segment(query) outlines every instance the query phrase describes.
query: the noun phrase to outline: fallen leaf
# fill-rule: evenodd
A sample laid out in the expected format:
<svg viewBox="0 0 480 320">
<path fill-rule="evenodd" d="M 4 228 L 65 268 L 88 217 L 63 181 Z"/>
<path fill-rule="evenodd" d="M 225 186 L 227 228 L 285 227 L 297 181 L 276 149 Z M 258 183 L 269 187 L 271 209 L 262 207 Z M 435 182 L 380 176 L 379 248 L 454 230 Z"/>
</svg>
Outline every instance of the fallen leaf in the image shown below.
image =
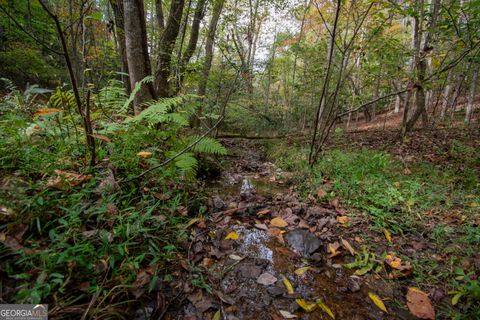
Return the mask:
<svg viewBox="0 0 480 320">
<path fill-rule="evenodd" d="M 316 302 L 319 307 L 324 311 L 333 319 L 335 319 L 335 317 L 333 313 L 329 307 L 325 305 L 323 301 L 321 299 L 317 299 Z"/>
<path fill-rule="evenodd" d="M 340 207 L 339 198 L 337 197 L 335 198 L 331 201 L 330 200 L 330 204 L 334 207 L 336 211 L 339 211 Z"/>
<path fill-rule="evenodd" d="M 411 173 L 412 173 L 410 169 L 406 167 L 403 171 L 404 174 L 407 175 L 411 175 Z"/>
<path fill-rule="evenodd" d="M 297 316 L 290 313 L 290 312 L 283 310 L 279 310 L 279 312 L 282 316 L 282 317 L 286 319 L 290 319 L 297 318 Z"/>
<path fill-rule="evenodd" d="M 343 246 L 349 251 L 352 256 L 354 256 L 356 252 L 355 251 L 354 249 L 348 241 L 344 239 L 341 239 Z"/>
<path fill-rule="evenodd" d="M 63 110 L 56 108 L 39 108 L 34 114 L 34 116 L 39 116 L 48 115 L 50 114 L 62 112 Z"/>
<path fill-rule="evenodd" d="M 53 170 L 57 177 L 53 177 L 48 180 L 46 186 L 49 188 L 53 188 L 61 190 L 67 190 L 71 187 L 73 187 L 85 182 L 89 181 L 92 177 L 91 175 L 85 175 L 72 172 L 68 172 L 59 170 Z"/>
<path fill-rule="evenodd" d="M 233 231 L 229 233 L 225 238 L 227 240 L 237 240 L 239 236 L 235 231 Z"/>
<path fill-rule="evenodd" d="M 1 232 L 0 235 L 0 241 L 3 242 L 6 240 L 6 236 L 5 233 Z"/>
<path fill-rule="evenodd" d="M 302 267 L 295 270 L 294 273 L 298 275 L 298 276 L 302 276 L 304 273 L 310 269 L 312 268 L 308 266 L 304 267 Z"/>
<path fill-rule="evenodd" d="M 467 205 L 470 207 L 474 208 L 478 207 L 478 203 L 475 202 L 471 202 Z"/>
<path fill-rule="evenodd" d="M 346 216 L 340 216 L 335 220 L 341 224 L 346 224 L 349 220 L 350 219 Z"/>
<path fill-rule="evenodd" d="M 294 294 L 294 289 L 290 281 L 284 276 L 282 276 L 282 281 L 285 286 L 287 290 L 287 293 L 291 295 Z"/>
<path fill-rule="evenodd" d="M 274 284 L 278 279 L 271 274 L 267 272 L 264 273 L 263 273 L 257 278 L 256 282 L 263 285 L 268 286 Z"/>
<path fill-rule="evenodd" d="M 388 312 L 382 300 L 379 296 L 376 295 L 371 292 L 368 292 L 368 296 L 370 299 L 378 308 L 386 313 L 388 313 Z"/>
<path fill-rule="evenodd" d="M 229 255 L 229 259 L 230 258 L 233 260 L 239 261 L 243 259 L 243 258 L 237 255 L 233 254 Z"/>
<path fill-rule="evenodd" d="M 189 221 L 186 226 L 187 228 L 195 224 L 201 220 L 201 218 L 197 218 L 199 217 L 195 218 L 194 218 L 190 220 Z"/>
<path fill-rule="evenodd" d="M 332 258 L 337 256 L 341 254 L 341 252 L 337 251 L 339 249 L 340 245 L 337 241 L 333 243 L 329 243 L 327 246 L 327 252 L 330 253 L 329 257 Z"/>
<path fill-rule="evenodd" d="M 402 265 L 402 259 L 397 257 L 392 253 L 386 255 L 386 263 L 393 268 L 401 271 L 408 270 L 410 270 L 412 267 L 410 263 L 410 262 L 407 261 L 406 263 Z"/>
<path fill-rule="evenodd" d="M 142 158 L 150 158 L 152 156 L 152 152 L 145 151 L 141 151 L 137 153 L 137 157 L 138 156 Z"/>
<path fill-rule="evenodd" d="M 257 212 L 257 215 L 260 216 L 264 215 L 270 212 L 271 210 L 268 208 L 261 210 Z"/>
<path fill-rule="evenodd" d="M 317 304 L 315 303 L 310 303 L 308 302 L 304 299 L 296 299 L 296 303 L 303 309 L 307 312 L 312 312 L 317 306 Z"/>
<path fill-rule="evenodd" d="M 359 269 L 354 272 L 354 274 L 360 276 L 364 275 L 370 271 L 371 270 L 372 270 L 374 265 L 372 264 L 368 264 L 368 265 Z"/>
<path fill-rule="evenodd" d="M 198 289 L 198 291 L 187 296 L 188 300 L 193 304 L 198 311 L 202 313 L 209 309 L 212 305 L 212 302 L 209 296 L 204 295 L 202 291 Z"/>
<path fill-rule="evenodd" d="M 261 223 L 257 223 L 259 224 L 255 224 L 254 227 L 260 230 L 262 230 L 267 231 L 268 229 L 268 228 L 265 224 Z"/>
<path fill-rule="evenodd" d="M 410 287 L 408 290 L 406 298 L 407 298 L 407 304 L 408 308 L 412 314 L 421 319 L 435 319 L 435 312 L 431 302 L 427 294 L 417 288 Z"/>
<path fill-rule="evenodd" d="M 111 142 L 111 139 L 108 137 L 104 135 L 96 134 L 90 134 L 91 137 L 92 135 L 92 137 L 103 141 L 109 143 Z"/>
<path fill-rule="evenodd" d="M 184 217 L 188 215 L 188 209 L 186 207 L 182 206 L 181 206 L 177 208 L 177 212 L 182 216 L 184 216 Z"/>
<path fill-rule="evenodd" d="M 383 229 L 383 232 L 385 237 L 388 242 L 391 242 L 392 241 L 391 234 L 387 229 Z"/>
<path fill-rule="evenodd" d="M 321 188 L 319 189 L 318 189 L 317 193 L 317 197 L 320 198 L 322 198 L 326 196 L 327 194 L 327 192 Z"/>
<path fill-rule="evenodd" d="M 214 315 L 212 318 L 212 320 L 221 320 L 221 312 L 219 309 Z"/>
<path fill-rule="evenodd" d="M 289 225 L 288 224 L 286 221 L 279 217 L 274 217 L 270 222 L 271 225 L 275 227 L 282 228 L 283 228 Z"/>
</svg>

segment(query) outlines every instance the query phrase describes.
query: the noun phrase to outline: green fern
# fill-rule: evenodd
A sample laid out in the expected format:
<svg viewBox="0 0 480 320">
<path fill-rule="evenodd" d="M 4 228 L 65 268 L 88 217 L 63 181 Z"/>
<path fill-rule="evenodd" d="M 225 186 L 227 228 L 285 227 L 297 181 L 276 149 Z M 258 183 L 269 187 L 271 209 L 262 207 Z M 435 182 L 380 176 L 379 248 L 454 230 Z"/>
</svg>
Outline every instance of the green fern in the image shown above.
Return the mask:
<svg viewBox="0 0 480 320">
<path fill-rule="evenodd" d="M 227 151 L 225 147 L 217 140 L 213 138 L 209 137 L 205 137 L 196 144 L 192 149 L 194 151 L 200 153 L 205 153 L 219 155 L 226 155 Z M 196 136 L 192 136 L 187 138 L 188 141 L 194 141 L 198 139 L 198 137 Z"/>
<path fill-rule="evenodd" d="M 142 85 L 144 84 L 153 82 L 153 78 L 152 76 L 148 76 L 144 78 L 136 83 L 134 88 L 131 93 L 129 97 L 122 107 L 120 111 L 123 113 L 125 113 L 127 112 L 130 105 L 133 101 L 136 95 L 140 90 Z"/>
<path fill-rule="evenodd" d="M 185 112 L 171 112 L 174 108 L 182 104 L 184 97 L 180 96 L 176 97 L 168 98 L 161 99 L 147 103 L 148 108 L 144 110 L 139 114 L 124 121 L 128 124 L 129 123 L 136 124 L 145 123 L 151 126 L 158 124 L 158 123 L 169 122 L 182 126 L 186 126 L 188 123 L 188 114 Z"/>
</svg>

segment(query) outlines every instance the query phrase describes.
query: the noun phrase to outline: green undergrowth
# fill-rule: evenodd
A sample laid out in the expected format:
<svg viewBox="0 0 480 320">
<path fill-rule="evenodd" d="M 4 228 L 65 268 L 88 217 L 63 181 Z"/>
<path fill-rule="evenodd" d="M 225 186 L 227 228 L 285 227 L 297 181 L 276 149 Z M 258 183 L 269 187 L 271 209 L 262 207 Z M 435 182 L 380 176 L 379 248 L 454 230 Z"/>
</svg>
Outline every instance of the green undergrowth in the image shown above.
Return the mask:
<svg viewBox="0 0 480 320">
<path fill-rule="evenodd" d="M 135 117 L 127 113 L 129 100 L 111 87 L 91 98 L 95 106 L 102 106 L 92 110 L 95 131 L 97 164 L 93 167 L 89 165 L 89 154 L 80 120 L 76 112 L 72 92 L 59 90 L 44 100 L 25 98 L 28 93 L 15 90 L 0 100 L 0 282 L 3 300 L 12 303 L 49 303 L 51 315 L 78 319 L 91 302 L 90 317 L 99 318 L 117 315 L 128 318 L 150 294 L 155 294 L 164 281 L 172 281 L 171 272 L 178 255 L 186 251 L 187 224 L 194 217 L 206 213 L 206 195 L 197 188 L 196 177 L 203 158 L 226 154 L 226 150 L 216 139 L 204 138 L 188 150 L 184 149 L 198 139 L 198 135 L 188 128 L 194 99 L 184 96 L 154 101 L 146 105 L 144 111 Z M 156 167 L 152 172 L 144 172 Z"/>
<path fill-rule="evenodd" d="M 381 233 L 385 228 L 397 237 L 406 237 L 422 234 L 435 250 L 435 255 L 443 258 L 439 262 L 431 256 L 413 256 L 415 269 L 414 278 L 417 283 L 434 283 L 448 289 L 450 294 L 445 300 L 450 300 L 457 295 L 460 307 L 452 310 L 451 304 L 443 305 L 442 316 L 458 319 L 467 319 L 478 316 L 480 312 L 477 306 L 480 296 L 478 273 L 472 263 L 477 258 L 480 245 L 480 229 L 478 224 L 480 220 L 480 177 L 475 165 L 479 157 L 478 150 L 460 148 L 462 142 L 454 141 L 450 152 L 468 152 L 469 156 L 460 170 L 457 165 L 411 162 L 406 164 L 394 159 L 391 155 L 383 151 L 362 149 L 346 150 L 334 149 L 323 154 L 315 166 L 311 169 L 307 163 L 308 148 L 289 145 L 274 146 L 268 143 L 264 146 L 269 157 L 284 169 L 293 172 L 293 182 L 302 198 L 315 197 L 321 202 L 327 203 L 338 196 L 341 207 L 346 209 L 348 215 L 360 215 L 361 220 L 367 218 L 373 231 Z"/>
</svg>

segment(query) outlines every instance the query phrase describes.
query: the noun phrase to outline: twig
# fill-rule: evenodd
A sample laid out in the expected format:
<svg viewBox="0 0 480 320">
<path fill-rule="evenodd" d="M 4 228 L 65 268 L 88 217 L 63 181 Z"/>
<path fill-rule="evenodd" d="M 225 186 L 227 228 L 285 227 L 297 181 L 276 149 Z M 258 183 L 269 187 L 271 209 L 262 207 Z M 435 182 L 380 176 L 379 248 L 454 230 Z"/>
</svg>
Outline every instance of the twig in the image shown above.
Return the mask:
<svg viewBox="0 0 480 320">
<path fill-rule="evenodd" d="M 192 148 L 202 140 L 211 132 L 223 121 L 224 117 L 221 117 L 217 122 L 215 125 L 210 128 L 201 136 L 193 142 L 181 150 L 176 154 L 158 165 L 144 171 L 138 175 L 132 178 L 125 180 L 120 181 L 119 183 L 124 183 L 132 181 L 142 177 L 148 173 L 166 165 L 180 156 Z"/>
</svg>

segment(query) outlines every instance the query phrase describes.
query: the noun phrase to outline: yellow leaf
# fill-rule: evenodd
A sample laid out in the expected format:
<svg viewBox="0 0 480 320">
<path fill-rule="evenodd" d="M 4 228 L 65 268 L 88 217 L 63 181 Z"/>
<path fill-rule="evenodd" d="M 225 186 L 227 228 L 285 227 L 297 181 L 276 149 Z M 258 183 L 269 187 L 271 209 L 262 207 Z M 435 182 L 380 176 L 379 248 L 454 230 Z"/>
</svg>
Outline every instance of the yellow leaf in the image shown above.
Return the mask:
<svg viewBox="0 0 480 320">
<path fill-rule="evenodd" d="M 341 224 L 346 224 L 348 221 L 349 220 L 347 216 L 339 216 L 341 217 L 337 217 L 337 222 L 339 222 Z"/>
<path fill-rule="evenodd" d="M 468 206 L 473 208 L 478 207 L 478 203 L 474 202 L 470 202 L 468 205 Z"/>
<path fill-rule="evenodd" d="M 152 156 L 152 153 L 147 151 L 141 151 L 137 153 L 137 157 L 138 156 L 142 158 L 148 158 Z"/>
<path fill-rule="evenodd" d="M 388 312 L 381 298 L 371 292 L 368 292 L 368 296 L 372 301 L 378 308 L 386 313 L 388 313 Z"/>
<path fill-rule="evenodd" d="M 392 241 L 391 237 L 391 233 L 386 229 L 383 229 L 383 232 L 387 241 L 390 242 Z"/>
<path fill-rule="evenodd" d="M 234 231 L 230 232 L 225 238 L 227 240 L 234 240 L 238 239 L 239 235 Z"/>
<path fill-rule="evenodd" d="M 34 114 L 34 116 L 41 116 L 50 114 L 55 113 L 62 112 L 62 110 L 57 108 L 39 108 Z"/>
<path fill-rule="evenodd" d="M 1 232 L 0 235 L 0 241 L 3 242 L 6 240 L 6 236 L 5 233 Z"/>
<path fill-rule="evenodd" d="M 219 309 L 214 315 L 212 318 L 212 320 L 221 320 L 221 312 Z"/>
<path fill-rule="evenodd" d="M 330 256 L 328 257 L 332 258 L 337 256 L 341 254 L 341 252 L 337 251 L 339 249 L 340 245 L 336 240 L 334 243 L 329 243 L 327 246 L 327 252 L 330 253 Z"/>
<path fill-rule="evenodd" d="M 316 302 L 319 307 L 324 311 L 333 319 L 335 319 L 335 317 L 333 313 L 329 307 L 325 305 L 321 299 L 317 299 Z"/>
<path fill-rule="evenodd" d="M 352 256 L 354 256 L 356 252 L 355 251 L 354 249 L 347 240 L 343 239 L 341 239 L 343 246 L 349 251 Z"/>
<path fill-rule="evenodd" d="M 297 318 L 297 316 L 293 314 L 290 313 L 290 312 L 283 310 L 279 310 L 279 312 L 282 316 L 283 318 L 288 319 L 292 319 Z"/>
<path fill-rule="evenodd" d="M 271 225 L 275 227 L 282 228 L 288 226 L 288 223 L 286 221 L 279 217 L 274 217 L 270 222 Z"/>
<path fill-rule="evenodd" d="M 298 276 L 302 276 L 305 272 L 309 270 L 312 267 L 307 266 L 306 267 L 302 267 L 295 270 L 294 273 L 298 275 Z"/>
<path fill-rule="evenodd" d="M 186 226 L 187 228 L 193 225 L 201 220 L 201 218 L 194 218 L 192 219 L 188 222 Z"/>
<path fill-rule="evenodd" d="M 302 299 L 296 299 L 296 303 L 303 309 L 307 312 L 311 312 L 316 308 L 317 304 L 313 303 L 308 303 L 306 300 Z"/>
<path fill-rule="evenodd" d="M 290 281 L 284 276 L 282 276 L 282 280 L 287 290 L 287 293 L 291 295 L 294 294 L 294 289 Z"/>
</svg>

